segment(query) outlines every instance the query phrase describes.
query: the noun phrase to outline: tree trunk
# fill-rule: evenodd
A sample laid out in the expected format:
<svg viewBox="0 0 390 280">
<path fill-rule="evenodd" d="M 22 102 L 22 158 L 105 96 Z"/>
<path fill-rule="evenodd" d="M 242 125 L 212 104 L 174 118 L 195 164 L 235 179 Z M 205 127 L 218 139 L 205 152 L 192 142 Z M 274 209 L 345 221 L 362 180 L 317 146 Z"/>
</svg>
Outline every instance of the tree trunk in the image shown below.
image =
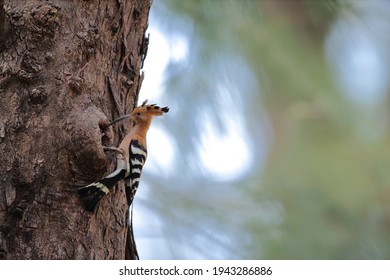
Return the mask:
<svg viewBox="0 0 390 280">
<path fill-rule="evenodd" d="M 147 48 L 145 34 L 151 2 L 143 0 L 65 1 L 21 0 L 0 0 L 0 63 L 0 259 L 125 259 L 128 208 L 122 183 L 102 200 L 94 214 L 86 212 L 76 194 L 76 189 L 96 180 L 109 173 L 115 166 L 115 154 L 103 152 L 102 145 L 116 146 L 129 127 L 124 124 L 103 131 L 102 127 L 111 120 L 131 111 L 136 103 L 142 80 L 140 69 Z"/>
</svg>

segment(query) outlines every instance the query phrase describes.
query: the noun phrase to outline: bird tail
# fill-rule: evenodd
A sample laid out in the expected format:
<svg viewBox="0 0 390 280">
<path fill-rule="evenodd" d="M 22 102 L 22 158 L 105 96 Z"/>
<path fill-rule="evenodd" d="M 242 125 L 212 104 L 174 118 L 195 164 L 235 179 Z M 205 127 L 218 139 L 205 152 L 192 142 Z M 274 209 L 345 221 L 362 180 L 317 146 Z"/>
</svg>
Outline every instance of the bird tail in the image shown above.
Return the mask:
<svg viewBox="0 0 390 280">
<path fill-rule="evenodd" d="M 128 226 L 125 249 L 125 259 L 128 260 L 139 260 L 139 257 L 135 241 L 133 227 L 133 210 L 132 206 L 129 210 L 129 211 L 127 216 Z M 129 215 L 130 213 L 130 217 L 129 219 Z"/>
<path fill-rule="evenodd" d="M 109 175 L 102 179 L 97 182 L 92 183 L 86 186 L 81 188 L 77 191 L 78 195 L 84 202 L 85 206 L 88 211 L 93 212 L 99 202 L 120 180 L 124 178 L 126 173 L 126 169 L 117 169 Z"/>
</svg>

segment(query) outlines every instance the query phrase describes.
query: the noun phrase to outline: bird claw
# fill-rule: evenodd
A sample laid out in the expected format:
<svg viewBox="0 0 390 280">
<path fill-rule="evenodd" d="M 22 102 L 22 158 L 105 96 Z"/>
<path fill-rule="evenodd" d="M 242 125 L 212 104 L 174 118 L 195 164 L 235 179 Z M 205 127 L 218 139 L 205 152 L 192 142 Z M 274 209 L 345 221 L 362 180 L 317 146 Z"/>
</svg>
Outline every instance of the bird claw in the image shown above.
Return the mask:
<svg viewBox="0 0 390 280">
<path fill-rule="evenodd" d="M 103 150 L 108 151 L 112 151 L 117 153 L 117 158 L 120 159 L 125 159 L 125 152 L 122 148 L 112 147 L 103 146 Z"/>
</svg>

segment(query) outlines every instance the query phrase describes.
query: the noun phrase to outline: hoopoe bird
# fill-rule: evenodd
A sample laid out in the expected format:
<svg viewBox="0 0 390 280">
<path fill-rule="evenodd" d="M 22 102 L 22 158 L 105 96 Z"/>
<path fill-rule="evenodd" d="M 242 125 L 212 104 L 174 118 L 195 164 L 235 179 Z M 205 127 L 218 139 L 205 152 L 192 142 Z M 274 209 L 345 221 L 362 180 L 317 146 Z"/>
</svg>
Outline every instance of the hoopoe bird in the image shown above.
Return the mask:
<svg viewBox="0 0 390 280">
<path fill-rule="evenodd" d="M 121 180 L 125 179 L 125 189 L 128 206 L 131 205 L 138 187 L 141 175 L 142 169 L 147 157 L 147 153 L 146 136 L 154 116 L 160 116 L 169 111 L 169 107 L 160 107 L 154 104 L 150 105 L 146 105 L 147 101 L 146 99 L 141 106 L 135 108 L 131 114 L 123 116 L 110 124 L 110 125 L 118 121 L 128 117 L 131 121 L 132 126 L 129 132 L 123 139 L 118 148 L 114 148 L 110 147 L 105 149 L 116 151 L 118 153 L 117 158 L 117 169 L 107 176 L 100 180 L 78 189 L 78 195 L 83 200 L 88 211 L 93 212 L 101 199 Z"/>
</svg>

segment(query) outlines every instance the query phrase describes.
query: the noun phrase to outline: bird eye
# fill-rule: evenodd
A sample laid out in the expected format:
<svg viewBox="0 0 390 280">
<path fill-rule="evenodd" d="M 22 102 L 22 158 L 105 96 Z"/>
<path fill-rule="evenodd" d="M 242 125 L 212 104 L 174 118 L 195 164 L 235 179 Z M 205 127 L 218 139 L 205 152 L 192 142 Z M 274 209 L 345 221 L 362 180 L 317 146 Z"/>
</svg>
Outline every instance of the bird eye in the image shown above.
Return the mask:
<svg viewBox="0 0 390 280">
<path fill-rule="evenodd" d="M 142 114 L 138 112 L 137 115 L 140 116 Z"/>
</svg>

